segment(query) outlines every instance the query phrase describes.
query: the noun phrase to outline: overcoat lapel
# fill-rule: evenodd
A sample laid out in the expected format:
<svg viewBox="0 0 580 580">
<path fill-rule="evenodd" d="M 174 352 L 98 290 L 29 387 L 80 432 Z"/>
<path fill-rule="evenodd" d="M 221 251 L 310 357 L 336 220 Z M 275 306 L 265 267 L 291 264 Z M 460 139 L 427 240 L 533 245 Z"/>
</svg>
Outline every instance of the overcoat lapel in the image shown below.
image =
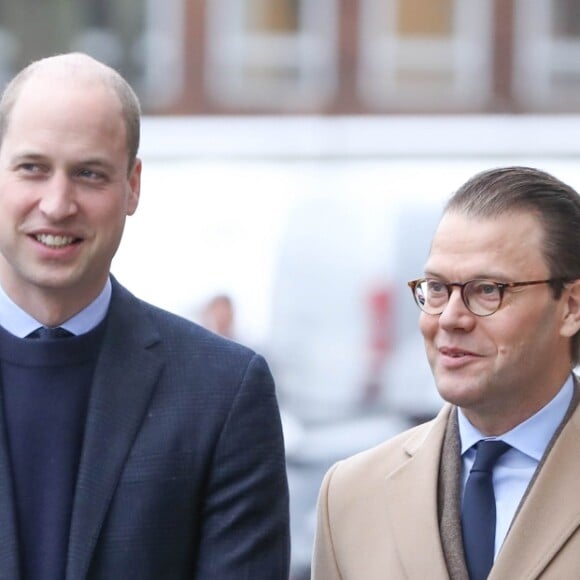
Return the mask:
<svg viewBox="0 0 580 580">
<path fill-rule="evenodd" d="M 449 416 L 450 406 L 445 406 L 434 421 L 430 429 L 421 431 L 419 435 L 407 442 L 404 448 L 410 459 L 403 465 L 385 479 L 386 504 L 392 528 L 391 532 L 407 578 L 429 578 L 433 580 L 449 579 L 439 531 L 437 485 L 442 444 Z"/>
<path fill-rule="evenodd" d="M 0 578 L 20 578 L 19 561 L 18 534 L 16 522 L 15 503 L 8 446 L 2 390 L 0 388 Z"/>
<path fill-rule="evenodd" d="M 577 459 L 578 443 L 580 439 L 580 406 L 578 406 L 558 437 L 512 525 L 490 575 L 490 580 L 502 580 L 506 578 L 537 578 L 570 537 L 580 527 L 580 505 L 578 501 L 580 474 L 580 463 Z"/>
<path fill-rule="evenodd" d="M 102 349 L 96 366 L 88 412 L 83 447 L 76 488 L 71 525 L 66 579 L 72 580 L 85 579 L 105 517 L 128 455 L 147 409 L 162 366 L 162 361 L 152 345 L 159 341 L 158 335 L 142 314 L 140 305 L 131 295 L 114 283 L 112 300 Z"/>
<path fill-rule="evenodd" d="M 439 473 L 439 487 L 438 491 L 439 505 L 440 533 L 449 576 L 453 580 L 469 580 L 467 569 L 465 564 L 461 525 L 461 477 L 462 471 L 460 438 L 457 417 L 457 409 L 455 408 L 450 414 L 442 450 Z"/>
</svg>

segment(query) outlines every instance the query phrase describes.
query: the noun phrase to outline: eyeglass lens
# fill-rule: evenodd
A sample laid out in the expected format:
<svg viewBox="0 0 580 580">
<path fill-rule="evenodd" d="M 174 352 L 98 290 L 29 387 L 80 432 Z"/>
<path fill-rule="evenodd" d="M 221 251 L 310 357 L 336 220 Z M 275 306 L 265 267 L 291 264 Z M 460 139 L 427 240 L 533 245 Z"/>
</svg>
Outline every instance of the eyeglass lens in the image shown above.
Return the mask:
<svg viewBox="0 0 580 580">
<path fill-rule="evenodd" d="M 476 315 L 488 315 L 494 313 L 499 308 L 501 301 L 501 290 L 495 282 L 486 280 L 474 280 L 465 284 L 461 289 L 462 298 L 467 308 Z M 454 285 L 448 285 L 439 281 L 426 279 L 418 282 L 415 288 L 415 298 L 420 308 L 428 314 L 441 314 L 448 303 Z"/>
</svg>

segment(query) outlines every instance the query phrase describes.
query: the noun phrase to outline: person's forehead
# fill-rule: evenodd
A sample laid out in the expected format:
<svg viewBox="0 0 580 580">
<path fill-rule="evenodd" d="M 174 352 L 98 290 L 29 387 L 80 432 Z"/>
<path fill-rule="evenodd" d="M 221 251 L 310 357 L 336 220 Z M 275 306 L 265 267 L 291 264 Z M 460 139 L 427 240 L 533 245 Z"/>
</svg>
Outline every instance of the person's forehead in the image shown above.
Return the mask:
<svg viewBox="0 0 580 580">
<path fill-rule="evenodd" d="M 89 162 L 106 166 L 112 171 L 125 171 L 127 160 L 127 127 L 118 101 L 104 88 L 94 88 L 64 84 L 58 85 L 48 91 L 40 92 L 35 80 L 23 91 L 10 112 L 0 147 L 0 156 L 5 164 L 16 163 L 19 159 L 36 157 L 51 163 L 66 164 L 70 166 Z"/>
<path fill-rule="evenodd" d="M 443 215 L 434 234 L 434 239 L 448 236 L 452 238 L 459 236 L 476 239 L 491 236 L 502 236 L 509 237 L 512 232 L 524 231 L 542 236 L 544 229 L 543 223 L 535 212 L 527 210 L 513 210 L 491 215 L 482 215 L 467 213 L 462 211 L 450 210 Z"/>
<path fill-rule="evenodd" d="M 109 83 L 107 83 L 102 75 L 90 74 L 90 72 L 72 73 L 66 69 L 57 68 L 55 69 L 42 70 L 32 75 L 23 82 L 16 96 L 14 105 L 27 100 L 35 98 L 41 99 L 54 94 L 85 94 L 97 96 L 101 99 L 108 101 L 120 108 L 119 100 Z"/>
<path fill-rule="evenodd" d="M 53 82 L 57 80 L 64 82 L 71 80 L 75 82 L 98 83 L 105 83 L 110 75 L 110 69 L 101 63 L 85 55 L 79 54 L 73 55 L 63 55 L 39 61 L 32 66 L 25 82 L 36 80 L 40 80 L 44 82 Z"/>
<path fill-rule="evenodd" d="M 462 276 L 488 276 L 495 272 L 508 274 L 510 270 L 528 272 L 543 270 L 546 266 L 543 251 L 543 227 L 541 222 L 533 212 L 518 211 L 491 217 L 472 216 L 457 212 L 450 212 L 444 215 L 435 233 L 426 266 L 426 272 L 436 272 L 440 269 L 453 272 Z"/>
<path fill-rule="evenodd" d="M 68 77 L 51 82 L 41 74 L 25 82 L 19 93 L 8 116 L 6 131 L 6 138 L 11 133 L 18 135 L 24 127 L 36 126 L 36 132 L 55 126 L 70 126 L 77 121 L 79 130 L 90 125 L 101 127 L 117 132 L 126 130 L 121 103 L 112 89 L 103 83 L 90 83 L 83 79 L 79 81 Z"/>
</svg>

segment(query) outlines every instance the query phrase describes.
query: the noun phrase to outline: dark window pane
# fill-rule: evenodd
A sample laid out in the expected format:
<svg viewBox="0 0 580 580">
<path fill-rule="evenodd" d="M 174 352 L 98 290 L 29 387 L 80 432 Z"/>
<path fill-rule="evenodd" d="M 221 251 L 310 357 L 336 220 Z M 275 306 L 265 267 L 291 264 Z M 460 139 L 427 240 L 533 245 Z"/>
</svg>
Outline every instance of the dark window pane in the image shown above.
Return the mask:
<svg viewBox="0 0 580 580">
<path fill-rule="evenodd" d="M 554 36 L 576 37 L 580 36 L 580 2 L 577 0 L 553 0 Z"/>
</svg>

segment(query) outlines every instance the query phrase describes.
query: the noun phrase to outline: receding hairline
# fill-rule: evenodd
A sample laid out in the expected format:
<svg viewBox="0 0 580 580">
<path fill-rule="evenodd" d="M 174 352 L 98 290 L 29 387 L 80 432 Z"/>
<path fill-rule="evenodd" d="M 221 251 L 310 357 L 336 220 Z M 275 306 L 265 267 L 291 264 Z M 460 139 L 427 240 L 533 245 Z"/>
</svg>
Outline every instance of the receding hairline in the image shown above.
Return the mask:
<svg viewBox="0 0 580 580">
<path fill-rule="evenodd" d="M 94 58 L 84 53 L 66 53 L 43 58 L 32 63 L 21 72 L 26 73 L 28 78 L 37 74 L 62 72 L 63 75 L 74 74 L 78 79 L 79 73 L 87 72 L 87 78 L 95 73 L 104 80 L 108 80 L 110 77 L 118 74 L 115 70 Z"/>
<path fill-rule="evenodd" d="M 31 82 L 45 78 L 51 82 L 73 80 L 77 82 L 84 82 L 94 87 L 96 80 L 106 90 L 110 91 L 119 104 L 121 113 L 126 129 L 127 144 L 129 159 L 129 171 L 133 166 L 138 152 L 140 137 L 140 117 L 141 113 L 139 101 L 132 88 L 117 71 L 85 53 L 66 53 L 43 58 L 32 63 L 20 71 L 10 82 L 5 89 L 0 99 L 0 145 L 8 126 L 11 112 L 23 89 Z"/>
<path fill-rule="evenodd" d="M 97 80 L 101 82 L 104 87 L 114 88 L 116 82 L 122 81 L 119 74 L 113 69 L 86 54 L 80 53 L 68 53 L 48 57 L 35 61 L 20 71 L 10 82 L 7 86 L 0 101 L 0 112 L 7 117 L 22 91 L 31 82 L 44 79 L 54 82 L 60 80 L 73 80 L 77 82 L 85 81 L 92 84 Z"/>
</svg>

